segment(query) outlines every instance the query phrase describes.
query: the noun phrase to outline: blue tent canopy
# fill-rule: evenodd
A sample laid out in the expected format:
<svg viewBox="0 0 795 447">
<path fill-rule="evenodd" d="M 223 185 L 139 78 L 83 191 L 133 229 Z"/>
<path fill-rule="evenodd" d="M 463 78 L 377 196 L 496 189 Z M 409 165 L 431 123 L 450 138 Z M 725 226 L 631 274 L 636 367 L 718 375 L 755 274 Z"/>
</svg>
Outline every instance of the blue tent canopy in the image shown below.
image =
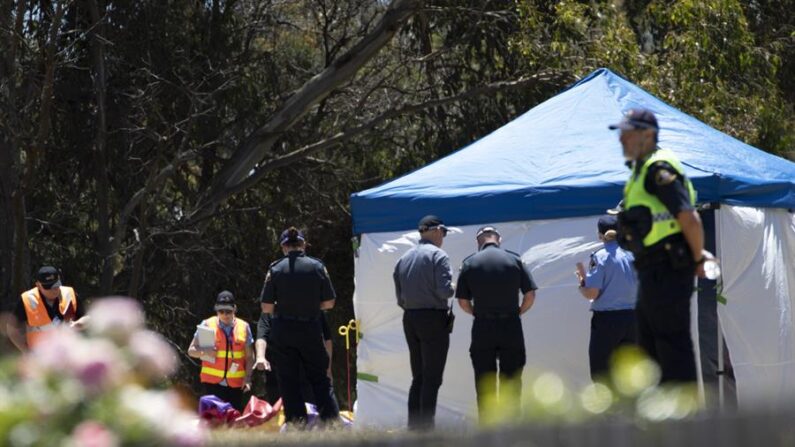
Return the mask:
<svg viewBox="0 0 795 447">
<path fill-rule="evenodd" d="M 461 225 L 598 215 L 617 204 L 630 171 L 625 167 L 617 134 L 607 129 L 608 125 L 618 121 L 627 109 L 638 107 L 650 109 L 656 114 L 661 128 L 659 146 L 674 151 L 683 163 L 698 192 L 699 201 L 759 207 L 795 208 L 795 164 L 757 149 L 727 135 L 670 106 L 607 69 L 596 71 L 564 91 L 461 150 L 400 178 L 350 196 L 355 234 L 413 229 L 424 214 L 436 214 L 452 225 Z"/>
</svg>

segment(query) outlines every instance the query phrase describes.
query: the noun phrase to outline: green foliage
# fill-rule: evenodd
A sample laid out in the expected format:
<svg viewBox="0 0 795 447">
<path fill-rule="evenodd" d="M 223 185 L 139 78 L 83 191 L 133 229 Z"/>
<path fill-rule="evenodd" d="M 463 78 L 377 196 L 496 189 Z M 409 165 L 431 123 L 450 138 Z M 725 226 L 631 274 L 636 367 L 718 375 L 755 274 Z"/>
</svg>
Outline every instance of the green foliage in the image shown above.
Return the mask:
<svg viewBox="0 0 795 447">
<path fill-rule="evenodd" d="M 795 140 L 795 124 L 792 117 L 793 104 L 783 96 L 789 80 L 779 77 L 784 55 L 792 54 L 793 42 L 778 41 L 763 46 L 766 37 L 750 25 L 742 2 L 735 0 L 700 0 L 623 2 L 611 1 L 583 2 L 568 0 L 550 3 L 528 0 L 517 2 L 524 30 L 515 43 L 532 69 L 553 65 L 583 75 L 600 66 L 607 66 L 647 89 L 664 100 L 715 127 L 753 145 L 774 153 L 792 157 Z M 792 8 L 779 10 L 780 15 L 793 17 Z"/>
</svg>

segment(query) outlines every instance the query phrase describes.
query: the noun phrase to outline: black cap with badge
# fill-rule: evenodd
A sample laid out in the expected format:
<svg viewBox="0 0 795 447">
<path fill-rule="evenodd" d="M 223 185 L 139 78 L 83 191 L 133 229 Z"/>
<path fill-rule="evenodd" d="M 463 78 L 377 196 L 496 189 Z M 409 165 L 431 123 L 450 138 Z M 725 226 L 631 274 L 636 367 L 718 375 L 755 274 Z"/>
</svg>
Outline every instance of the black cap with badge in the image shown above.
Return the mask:
<svg viewBox="0 0 795 447">
<path fill-rule="evenodd" d="M 217 311 L 223 310 L 234 311 L 236 310 L 235 302 L 235 298 L 232 292 L 224 290 L 218 294 L 214 308 Z"/>
<path fill-rule="evenodd" d="M 54 288 L 60 287 L 62 285 L 61 280 L 61 276 L 59 270 L 54 267 L 50 266 L 42 266 L 38 271 L 36 275 L 36 281 L 40 283 L 43 288 L 48 290 Z"/>
</svg>

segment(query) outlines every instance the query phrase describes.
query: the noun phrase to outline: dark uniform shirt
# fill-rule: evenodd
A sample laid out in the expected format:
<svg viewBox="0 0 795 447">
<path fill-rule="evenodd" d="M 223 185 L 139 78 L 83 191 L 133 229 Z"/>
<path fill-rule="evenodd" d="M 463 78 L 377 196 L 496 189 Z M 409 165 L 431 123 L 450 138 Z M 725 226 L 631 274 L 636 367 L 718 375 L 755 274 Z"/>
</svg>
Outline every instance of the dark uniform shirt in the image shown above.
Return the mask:
<svg viewBox="0 0 795 447">
<path fill-rule="evenodd" d="M 285 316 L 304 318 L 317 318 L 321 302 L 335 299 L 336 295 L 324 264 L 319 260 L 306 255 L 301 251 L 292 251 L 286 256 L 270 265 L 261 296 L 261 303 L 276 304 L 275 314 Z"/>
<path fill-rule="evenodd" d="M 494 244 L 486 244 L 480 251 L 465 259 L 462 266 L 456 289 L 456 295 L 458 299 L 474 300 L 474 315 L 496 313 L 516 313 L 518 309 L 518 293 L 519 289 L 524 294 L 537 288 L 529 271 L 529 267 L 524 264 L 518 254 L 507 251 Z"/>
<path fill-rule="evenodd" d="M 49 317 L 54 322 L 63 320 L 59 309 L 61 297 L 54 301 L 52 307 L 49 303 L 42 295 L 41 299 L 47 312 Z M 24 305 L 21 299 L 17 299 L 17 303 L 14 314 L 17 320 L 22 324 L 26 324 L 27 320 L 27 316 Z M 76 302 L 76 310 L 75 314 L 72 318 L 73 321 L 80 319 L 86 314 L 81 300 L 77 299 Z"/>
<path fill-rule="evenodd" d="M 262 312 L 257 325 L 257 338 L 268 341 L 270 340 L 270 336 L 272 321 L 272 315 L 263 313 Z M 320 312 L 319 323 L 321 327 L 324 341 L 331 340 L 332 335 L 328 321 L 324 312 Z"/>
</svg>

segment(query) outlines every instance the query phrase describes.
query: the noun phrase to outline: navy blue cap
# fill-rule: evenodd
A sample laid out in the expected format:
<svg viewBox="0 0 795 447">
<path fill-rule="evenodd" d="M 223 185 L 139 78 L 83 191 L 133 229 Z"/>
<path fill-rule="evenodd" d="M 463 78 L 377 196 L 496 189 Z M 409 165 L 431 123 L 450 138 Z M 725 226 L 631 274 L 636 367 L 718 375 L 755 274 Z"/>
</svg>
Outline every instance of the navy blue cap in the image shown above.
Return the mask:
<svg viewBox="0 0 795 447">
<path fill-rule="evenodd" d="M 658 122 L 654 114 L 649 110 L 641 108 L 628 110 L 621 122 L 609 126 L 610 131 L 618 129 L 623 130 L 627 130 L 650 129 L 659 130 Z"/>
<path fill-rule="evenodd" d="M 442 220 L 438 217 L 434 215 L 427 215 L 420 220 L 418 224 L 418 231 L 422 232 L 437 228 L 441 228 L 443 230 L 447 229 L 444 224 Z"/>
<path fill-rule="evenodd" d="M 612 230 L 617 231 L 618 224 L 615 216 L 610 215 L 604 216 L 599 218 L 598 223 L 598 230 L 600 234 L 605 234 L 607 231 Z"/>
<path fill-rule="evenodd" d="M 214 305 L 215 310 L 235 310 L 235 298 L 232 292 L 226 290 L 219 293 L 216 299 L 215 307 Z"/>
<path fill-rule="evenodd" d="M 280 246 L 288 243 L 292 243 L 305 242 L 306 240 L 304 235 L 302 231 L 291 228 L 285 230 L 281 233 L 280 240 Z"/>
<path fill-rule="evenodd" d="M 499 237 L 501 236 L 499 232 L 496 227 L 492 226 L 484 226 L 479 229 L 476 234 L 476 238 L 478 238 L 488 233 L 491 233 Z"/>
<path fill-rule="evenodd" d="M 42 266 L 38 271 L 36 275 L 36 281 L 38 281 L 44 289 L 49 289 L 62 286 L 59 270 L 54 267 L 50 266 Z"/>
</svg>

